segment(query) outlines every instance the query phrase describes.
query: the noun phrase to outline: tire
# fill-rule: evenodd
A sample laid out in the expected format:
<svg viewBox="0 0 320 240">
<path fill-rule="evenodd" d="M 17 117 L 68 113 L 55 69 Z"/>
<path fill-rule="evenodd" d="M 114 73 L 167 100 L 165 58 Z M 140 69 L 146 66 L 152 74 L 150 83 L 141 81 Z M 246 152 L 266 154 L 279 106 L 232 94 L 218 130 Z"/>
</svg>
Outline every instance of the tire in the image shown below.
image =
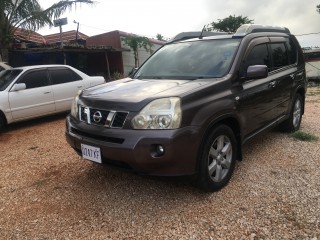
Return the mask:
<svg viewBox="0 0 320 240">
<path fill-rule="evenodd" d="M 0 111 L 0 132 L 4 130 L 6 123 L 6 121 L 4 117 L 1 113 Z"/>
<path fill-rule="evenodd" d="M 282 131 L 289 132 L 293 132 L 297 131 L 300 127 L 301 122 L 302 118 L 303 106 L 303 102 L 302 98 L 300 94 L 297 94 L 294 99 L 293 105 L 291 110 L 289 118 L 282 123 L 280 124 L 280 128 Z"/>
<path fill-rule="evenodd" d="M 208 192 L 212 192 L 217 191 L 227 185 L 231 177 L 234 170 L 236 160 L 237 152 L 237 144 L 236 139 L 233 132 L 231 128 L 225 125 L 219 125 L 213 129 L 203 147 L 200 158 L 200 166 L 198 178 L 198 183 L 199 187 Z"/>
</svg>

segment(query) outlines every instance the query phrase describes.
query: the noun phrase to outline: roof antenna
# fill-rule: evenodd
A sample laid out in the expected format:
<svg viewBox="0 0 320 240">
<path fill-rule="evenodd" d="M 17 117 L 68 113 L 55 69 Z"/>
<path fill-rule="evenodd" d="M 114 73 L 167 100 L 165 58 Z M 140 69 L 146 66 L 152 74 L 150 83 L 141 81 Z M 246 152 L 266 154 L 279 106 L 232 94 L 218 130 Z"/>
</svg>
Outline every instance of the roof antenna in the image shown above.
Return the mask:
<svg viewBox="0 0 320 240">
<path fill-rule="evenodd" d="M 204 26 L 201 33 L 199 37 L 199 39 L 202 39 L 203 37 L 203 33 L 206 29 L 205 28 L 206 25 L 204 25 Z"/>
</svg>

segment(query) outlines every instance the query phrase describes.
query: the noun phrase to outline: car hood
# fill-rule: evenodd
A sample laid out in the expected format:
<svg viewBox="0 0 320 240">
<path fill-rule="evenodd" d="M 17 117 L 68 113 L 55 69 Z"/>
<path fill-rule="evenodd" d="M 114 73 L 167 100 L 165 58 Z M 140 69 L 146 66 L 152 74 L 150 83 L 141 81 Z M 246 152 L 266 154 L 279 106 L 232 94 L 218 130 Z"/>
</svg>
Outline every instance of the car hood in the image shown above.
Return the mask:
<svg viewBox="0 0 320 240">
<path fill-rule="evenodd" d="M 123 109 L 131 111 L 140 109 L 149 102 L 154 99 L 166 97 L 180 97 L 190 91 L 192 91 L 205 83 L 204 81 L 190 80 L 140 80 L 127 78 L 87 89 L 82 93 L 81 98 L 85 105 L 113 109 Z"/>
</svg>

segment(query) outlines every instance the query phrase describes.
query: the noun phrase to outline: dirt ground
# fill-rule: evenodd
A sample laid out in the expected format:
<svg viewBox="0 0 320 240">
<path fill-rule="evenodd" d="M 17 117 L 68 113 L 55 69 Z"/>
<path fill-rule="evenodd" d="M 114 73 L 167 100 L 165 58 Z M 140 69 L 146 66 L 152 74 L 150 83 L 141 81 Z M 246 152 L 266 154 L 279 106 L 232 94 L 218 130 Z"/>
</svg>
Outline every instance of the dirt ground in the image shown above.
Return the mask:
<svg viewBox="0 0 320 240">
<path fill-rule="evenodd" d="M 287 134 L 274 130 L 261 135 L 244 146 L 244 160 L 237 163 L 235 172 L 229 185 L 219 192 L 209 194 L 201 192 L 185 179 L 147 177 L 104 166 L 97 165 L 82 159 L 72 150 L 66 142 L 64 134 L 65 126 L 65 114 L 43 118 L 11 125 L 6 132 L 0 134 L 0 239 L 314 239 L 320 239 L 320 141 L 310 142 L 299 141 Z M 306 105 L 306 111 L 301 124 L 301 130 L 320 137 L 320 87 L 314 87 L 309 89 Z"/>
</svg>

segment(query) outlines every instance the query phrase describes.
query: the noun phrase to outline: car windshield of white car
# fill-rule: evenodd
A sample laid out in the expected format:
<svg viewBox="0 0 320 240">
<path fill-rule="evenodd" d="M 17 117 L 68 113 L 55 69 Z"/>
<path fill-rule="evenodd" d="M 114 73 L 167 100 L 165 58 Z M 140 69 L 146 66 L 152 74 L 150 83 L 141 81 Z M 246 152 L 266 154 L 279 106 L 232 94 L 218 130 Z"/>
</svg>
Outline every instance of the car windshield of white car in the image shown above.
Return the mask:
<svg viewBox="0 0 320 240">
<path fill-rule="evenodd" d="M 236 52 L 240 43 L 240 39 L 233 39 L 220 39 L 196 41 L 184 41 L 166 45 L 160 49 L 145 62 L 138 70 L 133 77 L 139 79 L 183 79 L 188 80 L 208 78 L 220 78 L 227 74 L 229 70 Z"/>
<path fill-rule="evenodd" d="M 23 70 L 5 70 L 0 72 L 0 91 L 4 91 L 10 84 L 22 71 Z"/>
</svg>

